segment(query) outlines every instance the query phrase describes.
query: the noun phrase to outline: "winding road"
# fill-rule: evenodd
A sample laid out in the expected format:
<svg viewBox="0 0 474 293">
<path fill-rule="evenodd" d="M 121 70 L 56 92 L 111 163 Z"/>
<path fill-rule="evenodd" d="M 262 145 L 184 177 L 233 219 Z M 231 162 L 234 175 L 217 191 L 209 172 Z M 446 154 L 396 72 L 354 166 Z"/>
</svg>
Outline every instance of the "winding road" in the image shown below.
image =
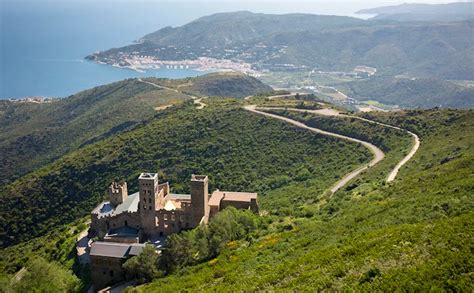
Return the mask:
<svg viewBox="0 0 474 293">
<path fill-rule="evenodd" d="M 330 191 L 334 193 L 358 175 L 363 171 L 373 166 L 379 162 L 384 158 L 384 154 L 379 148 L 372 144 L 368 142 L 346 136 L 326 131 L 316 128 L 310 127 L 302 123 L 292 119 L 285 117 L 261 111 L 257 110 L 255 105 L 250 105 L 243 108 L 251 112 L 270 117 L 281 120 L 294 125 L 301 128 L 325 135 L 331 136 L 342 139 L 359 143 L 366 147 L 373 153 L 374 157 L 369 163 L 363 165 L 347 174 L 332 187 L 331 187 Z"/>
<path fill-rule="evenodd" d="M 315 110 L 298 109 L 279 107 L 259 107 L 257 111 L 257 105 L 249 105 L 244 107 L 244 109 L 251 112 L 281 120 L 299 127 L 318 133 L 358 143 L 369 149 L 374 156 L 372 160 L 347 174 L 332 186 L 330 190 L 333 194 L 345 185 L 351 180 L 370 167 L 375 165 L 386 157 L 382 150 L 370 143 L 365 141 L 331 132 L 308 126 L 295 120 L 285 117 L 258 110 L 279 109 L 302 112 L 307 112 L 320 115 L 329 116 L 339 116 L 352 118 L 387 127 L 399 130 L 409 134 L 413 137 L 414 143 L 412 148 L 408 154 L 396 165 L 386 178 L 386 182 L 392 182 L 396 177 L 401 167 L 407 163 L 416 153 L 420 145 L 420 138 L 414 133 L 402 128 L 383 123 L 360 117 L 340 113 L 333 109 L 327 108 Z M 169 90 L 189 96 L 197 106 L 196 109 L 202 109 L 207 105 L 201 101 L 204 98 L 199 98 L 180 91 L 179 90 L 156 84 L 139 78 L 137 81 L 148 84 L 161 89 Z M 270 99 L 294 95 L 297 93 L 292 93 L 289 95 L 278 95 L 267 97 Z M 248 101 L 252 96 L 248 96 L 243 99 Z"/>
<path fill-rule="evenodd" d="M 331 116 L 340 116 L 353 118 L 395 129 L 408 133 L 414 138 L 414 144 L 409 154 L 402 159 L 389 174 L 385 181 L 389 182 L 393 181 L 397 175 L 401 167 L 405 164 L 414 156 L 420 145 L 420 141 L 418 136 L 411 132 L 401 128 L 360 117 L 342 114 L 335 110 L 327 108 L 326 109 L 312 110 L 298 109 L 278 107 L 259 107 L 257 111 L 257 105 L 251 105 L 243 107 L 248 111 L 281 120 L 296 126 L 302 128 L 325 135 L 331 136 L 359 143 L 369 149 L 375 157 L 368 163 L 363 165 L 347 174 L 335 184 L 330 190 L 333 194 L 363 171 L 375 165 L 383 159 L 385 155 L 380 149 L 371 143 L 350 137 L 308 126 L 302 123 L 292 119 L 274 114 L 273 114 L 258 110 L 281 109 L 302 112 L 307 112 L 320 115 Z"/>
</svg>

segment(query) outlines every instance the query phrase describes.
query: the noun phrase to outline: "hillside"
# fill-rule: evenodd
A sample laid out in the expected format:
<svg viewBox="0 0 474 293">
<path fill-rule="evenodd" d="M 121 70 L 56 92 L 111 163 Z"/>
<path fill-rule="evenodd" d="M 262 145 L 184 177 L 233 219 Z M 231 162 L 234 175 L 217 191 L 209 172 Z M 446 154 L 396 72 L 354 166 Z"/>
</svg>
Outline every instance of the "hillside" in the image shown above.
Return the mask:
<svg viewBox="0 0 474 293">
<path fill-rule="evenodd" d="M 275 15 L 243 11 L 241 12 L 219 13 L 208 16 L 202 17 L 183 26 L 174 28 L 168 27 L 159 30 L 145 36 L 140 40 L 162 45 L 202 47 L 227 46 L 239 45 L 250 40 L 256 40 L 262 37 L 271 35 L 282 31 L 289 32 L 312 30 L 320 30 L 329 28 L 353 26 L 363 24 L 363 21 L 355 18 L 334 16 L 314 15 L 297 13 L 293 14 Z"/>
<path fill-rule="evenodd" d="M 137 189 L 134 178 L 142 171 L 160 171 L 162 180 L 169 180 L 177 192 L 187 191 L 189 174 L 204 173 L 210 176 L 211 188 L 249 190 L 262 192 L 282 186 L 296 180 L 303 180 L 313 173 L 322 190 L 333 180 L 369 157 L 369 152 L 360 146 L 316 135 L 310 135 L 277 121 L 269 121 L 246 112 L 234 100 L 218 102 L 216 98 L 214 104 L 199 110 L 189 103 L 162 111 L 146 124 L 128 132 L 123 132 L 105 140 L 84 147 L 1 188 L 0 199 L 2 225 L 1 241 L 4 247 L 42 235 L 54 227 L 86 215 L 103 196 L 107 185 L 115 178 L 127 179 L 130 183 L 129 190 Z M 266 209 L 287 208 L 290 202 L 283 198 L 273 202 L 266 201 L 264 196 L 261 205 Z M 341 150 L 346 150 L 349 155 L 341 156 Z M 335 142 L 339 146 L 337 151 L 332 147 Z"/>
<path fill-rule="evenodd" d="M 327 118 L 305 114 L 278 112 L 320 128 L 371 141 L 386 152 L 386 158 L 331 197 L 325 192 L 339 177 L 371 158 L 366 149 L 354 144 L 308 132 L 271 118 L 265 118 L 241 109 L 243 102 L 236 99 L 206 99 L 207 107 L 198 111 L 190 102 L 160 112 L 146 124 L 89 145 L 67 155 L 55 162 L 22 178 L 0 190 L 4 233 L 2 237 L 4 247 L 0 254 L 0 268 L 10 275 L 38 256 L 56 264 L 55 270 L 73 269 L 87 289 L 87 271 L 74 263 L 74 236 L 85 227 L 74 219 L 85 215 L 104 196 L 104 188 L 112 179 L 125 179 L 131 183 L 130 190 L 136 189 L 134 177 L 142 170 L 159 170 L 162 180 L 170 180 L 176 192 L 187 191 L 187 179 L 192 172 L 210 174 L 211 188 L 250 190 L 258 191 L 263 212 L 258 229 L 249 237 L 228 243 L 216 258 L 194 266 L 179 268 L 169 275 L 143 287 L 137 287 L 138 291 L 213 290 L 310 290 L 315 288 L 328 289 L 392 290 L 396 288 L 467 290 L 472 282 L 469 272 L 474 267 L 470 256 L 471 244 L 467 240 L 472 231 L 472 169 L 469 163 L 472 159 L 474 112 L 466 110 L 427 110 L 364 114 L 368 118 L 403 127 L 417 133 L 422 139 L 421 147 L 413 159 L 402 170 L 395 182 L 388 184 L 383 182 L 388 172 L 408 148 L 410 139 L 403 133 L 349 118 Z M 70 287 L 79 285 L 71 279 L 72 272 L 62 271 L 61 275 Z M 38 282 L 36 286 L 44 285 L 45 279 L 33 279 L 24 282 Z M 0 287 L 7 275 L 0 277 Z"/>
<path fill-rule="evenodd" d="M 315 212 L 305 216 L 291 213 L 284 219 L 288 228 L 278 231 L 269 227 L 258 240 L 230 243 L 220 256 L 202 264 L 180 270 L 151 284 L 136 288 L 141 292 L 159 290 L 163 292 L 178 290 L 231 290 L 331 290 L 392 291 L 397 289 L 470 291 L 472 287 L 471 271 L 474 266 L 471 255 L 472 243 L 469 239 L 473 231 L 472 166 L 474 141 L 473 132 L 474 115 L 472 111 L 451 111 L 430 110 L 380 114 L 371 114 L 370 118 L 401 126 L 417 132 L 422 138 L 422 146 L 412 162 L 407 165 L 393 184 L 381 185 L 365 182 L 375 170 L 369 171 L 349 187 L 333 196 Z M 300 194 L 312 193 L 310 184 L 298 190 Z"/>
<path fill-rule="evenodd" d="M 440 4 L 426 4 L 406 3 L 394 6 L 387 6 L 361 10 L 356 13 L 361 14 L 377 14 L 376 19 L 385 19 L 401 21 L 451 21 L 474 20 L 474 3 L 470 2 L 454 2 L 456 3 Z"/>
<path fill-rule="evenodd" d="M 151 119 L 162 106 L 179 104 L 191 99 L 180 91 L 186 90 L 198 95 L 209 95 L 238 97 L 272 91 L 270 87 L 253 78 L 239 74 L 210 74 L 193 79 L 177 80 L 172 82 L 189 85 L 176 91 L 161 89 L 134 79 L 118 82 L 84 91 L 72 96 L 49 103 L 39 103 L 0 101 L 0 175 L 0 183 L 7 183 L 45 164 L 53 161 L 62 155 L 80 147 L 135 127 L 144 121 Z M 153 79 L 158 83 L 166 83 L 171 81 L 163 79 Z"/>
<path fill-rule="evenodd" d="M 432 107 L 453 108 L 474 108 L 474 88 L 468 86 L 464 86 L 447 81 L 436 79 L 427 79 L 423 78 L 419 79 L 397 78 L 374 77 L 370 79 L 334 85 L 358 100 L 376 100 L 384 104 L 393 105 L 398 105 L 403 108 L 428 108 Z"/>
<path fill-rule="evenodd" d="M 252 95 L 271 93 L 274 89 L 255 78 L 250 76 L 235 72 L 224 72 L 220 73 L 210 73 L 205 75 L 192 78 L 180 79 L 179 80 L 150 78 L 146 79 L 146 80 L 156 84 L 174 89 L 186 93 L 197 96 L 212 97 L 230 97 L 241 98 Z"/>
</svg>

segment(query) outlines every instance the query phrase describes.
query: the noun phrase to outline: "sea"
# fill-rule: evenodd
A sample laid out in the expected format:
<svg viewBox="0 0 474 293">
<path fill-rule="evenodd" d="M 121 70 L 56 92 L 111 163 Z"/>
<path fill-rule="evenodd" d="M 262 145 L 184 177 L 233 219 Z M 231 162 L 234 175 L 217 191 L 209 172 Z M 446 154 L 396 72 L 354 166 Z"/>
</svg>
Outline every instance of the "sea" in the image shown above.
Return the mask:
<svg viewBox="0 0 474 293">
<path fill-rule="evenodd" d="M 227 1 L 211 2 L 190 1 L 186 2 L 176 1 L 172 2 L 123 0 L 119 1 L 106 0 L 101 2 L 86 0 L 65 1 L 51 0 L 21 1 L 0 0 L 0 99 L 19 98 L 31 96 L 56 97 L 65 97 L 88 88 L 128 78 L 150 76 L 173 78 L 179 78 L 196 76 L 205 73 L 200 71 L 185 69 L 165 69 L 153 70 L 142 73 L 127 69 L 98 64 L 84 60 L 84 57 L 94 52 L 129 44 L 146 34 L 167 26 L 179 26 L 205 15 L 219 12 L 246 11 L 280 14 L 298 12 L 320 14 L 368 17 L 354 14 L 357 10 L 384 5 L 380 2 L 323 2 L 317 1 L 300 3 L 296 2 L 231 2 Z"/>
</svg>

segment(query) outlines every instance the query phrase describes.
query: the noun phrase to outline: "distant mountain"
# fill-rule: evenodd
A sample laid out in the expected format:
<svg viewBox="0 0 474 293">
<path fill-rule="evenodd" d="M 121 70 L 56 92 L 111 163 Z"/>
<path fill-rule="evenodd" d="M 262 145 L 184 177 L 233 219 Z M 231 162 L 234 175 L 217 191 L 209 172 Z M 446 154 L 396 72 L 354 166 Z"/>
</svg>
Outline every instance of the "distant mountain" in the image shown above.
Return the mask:
<svg viewBox="0 0 474 293">
<path fill-rule="evenodd" d="M 173 60 L 196 59 L 201 56 L 219 59 L 240 60 L 251 64 L 256 69 L 276 71 L 283 70 L 306 70 L 314 68 L 327 71 L 349 70 L 360 64 L 377 68 L 379 74 L 404 74 L 408 73 L 421 77 L 433 77 L 445 79 L 474 79 L 474 63 L 464 61 L 471 60 L 474 43 L 470 37 L 474 34 L 474 22 L 469 21 L 450 23 L 402 23 L 387 21 L 367 21 L 347 17 L 310 15 L 304 14 L 270 15 L 245 12 L 235 12 L 207 16 L 180 27 L 174 28 L 167 27 L 142 38 L 140 43 L 93 54 L 86 58 L 111 64 L 118 64 L 130 56 L 143 55 L 156 57 L 160 60 Z"/>
<path fill-rule="evenodd" d="M 135 79 L 126 80 L 98 87 L 49 103 L 37 103 L 1 100 L 0 106 L 0 183 L 6 183 L 14 180 L 20 176 L 53 161 L 62 155 L 83 146 L 130 129 L 153 117 L 157 112 L 160 106 L 183 103 L 191 98 L 180 91 L 186 91 L 198 96 L 218 96 L 239 97 L 271 91 L 270 87 L 251 77 L 240 74 L 212 74 L 198 77 L 172 81 L 174 85 L 182 84 L 179 92 L 158 88 Z M 171 82 L 166 79 L 152 79 L 157 84 Z"/>
<path fill-rule="evenodd" d="M 158 45 L 204 47 L 241 45 L 243 43 L 256 41 L 263 37 L 267 37 L 273 34 L 281 32 L 298 32 L 312 30 L 321 30 L 330 28 L 345 27 L 359 25 L 363 25 L 364 21 L 355 18 L 335 16 L 328 16 L 296 13 L 292 14 L 277 15 L 258 13 L 244 12 L 220 13 L 202 17 L 183 26 L 174 28 L 170 27 L 166 27 L 143 37 L 141 41 L 149 41 Z"/>
<path fill-rule="evenodd" d="M 361 10 L 355 13 L 364 14 L 378 14 L 374 19 L 385 19 L 403 21 L 451 21 L 474 20 L 474 2 L 455 2 L 457 3 L 441 4 L 410 4 L 406 3 L 394 6 L 387 6 Z"/>
</svg>

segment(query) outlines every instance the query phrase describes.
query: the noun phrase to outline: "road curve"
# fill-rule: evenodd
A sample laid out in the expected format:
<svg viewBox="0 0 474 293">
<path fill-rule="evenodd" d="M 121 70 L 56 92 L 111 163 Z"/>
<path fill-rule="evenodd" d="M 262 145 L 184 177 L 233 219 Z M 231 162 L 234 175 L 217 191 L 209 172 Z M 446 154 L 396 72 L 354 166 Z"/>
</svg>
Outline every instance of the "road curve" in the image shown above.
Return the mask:
<svg viewBox="0 0 474 293">
<path fill-rule="evenodd" d="M 326 116 L 335 116 L 352 118 L 375 124 L 405 132 L 412 136 L 414 141 L 413 146 L 410 151 L 394 168 L 389 174 L 386 179 L 386 182 L 392 182 L 396 177 L 398 173 L 402 166 L 406 164 L 416 153 L 420 146 L 420 140 L 418 136 L 414 133 L 405 129 L 395 126 L 383 123 L 360 117 L 344 114 L 342 114 L 335 110 L 327 108 L 327 109 L 312 110 L 300 109 L 289 108 L 279 107 L 269 107 L 265 108 L 260 106 L 259 109 L 274 109 L 294 111 L 301 112 L 306 112 Z"/>
<path fill-rule="evenodd" d="M 343 116 L 358 119 L 364 121 L 375 124 L 391 128 L 405 132 L 409 134 L 413 137 L 413 142 L 414 140 L 413 146 L 410 151 L 394 168 L 389 174 L 386 179 L 386 182 L 392 182 L 396 177 L 401 167 L 409 161 L 415 154 L 419 148 L 420 146 L 420 140 L 418 136 L 414 133 L 405 129 L 391 125 L 379 122 L 364 118 L 360 117 L 342 114 L 339 115 Z"/>
<path fill-rule="evenodd" d="M 292 119 L 285 117 L 261 111 L 257 110 L 255 105 L 249 105 L 244 107 L 245 110 L 258 114 L 277 119 L 281 120 L 294 125 L 301 128 L 325 135 L 331 136 L 362 144 L 364 146 L 370 150 L 375 157 L 368 163 L 363 165 L 347 174 L 341 179 L 333 185 L 330 190 L 333 194 L 334 193 L 358 175 L 363 171 L 375 165 L 379 162 L 384 158 L 384 154 L 379 148 L 372 144 L 368 142 L 346 136 L 326 131 L 316 128 L 308 126 L 302 123 Z"/>
</svg>

